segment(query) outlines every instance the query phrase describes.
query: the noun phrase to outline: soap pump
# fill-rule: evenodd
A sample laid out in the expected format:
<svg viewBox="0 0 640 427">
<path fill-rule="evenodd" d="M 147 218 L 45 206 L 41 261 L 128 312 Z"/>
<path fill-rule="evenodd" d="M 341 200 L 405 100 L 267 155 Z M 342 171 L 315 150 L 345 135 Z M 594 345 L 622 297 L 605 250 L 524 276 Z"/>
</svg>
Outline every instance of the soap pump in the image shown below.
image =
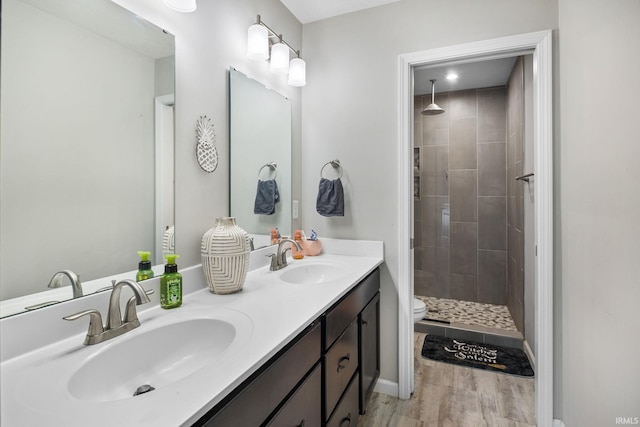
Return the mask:
<svg viewBox="0 0 640 427">
<path fill-rule="evenodd" d="M 160 281 L 160 304 L 162 308 L 169 309 L 179 307 L 182 303 L 182 277 L 178 270 L 174 260 L 180 256 L 176 254 L 167 254 L 165 257 L 167 261 L 165 265 L 165 269 Z"/>
<path fill-rule="evenodd" d="M 139 263 L 138 270 L 136 277 L 136 281 L 139 282 L 144 280 L 149 279 L 154 277 L 154 273 L 152 269 L 151 263 L 149 259 L 151 252 L 145 251 L 139 251 L 137 252 L 141 259 Z"/>
</svg>

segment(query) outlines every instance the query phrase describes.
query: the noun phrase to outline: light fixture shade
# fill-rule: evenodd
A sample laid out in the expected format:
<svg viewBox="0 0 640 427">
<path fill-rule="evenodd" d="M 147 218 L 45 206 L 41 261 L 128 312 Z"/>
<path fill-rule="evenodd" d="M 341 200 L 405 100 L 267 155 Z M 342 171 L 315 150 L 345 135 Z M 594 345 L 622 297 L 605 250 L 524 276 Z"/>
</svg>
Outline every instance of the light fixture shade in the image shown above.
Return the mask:
<svg viewBox="0 0 640 427">
<path fill-rule="evenodd" d="M 164 0 L 165 5 L 173 10 L 184 13 L 191 12 L 195 11 L 197 7 L 196 0 Z"/>
<path fill-rule="evenodd" d="M 247 49 L 247 57 L 254 60 L 265 60 L 269 58 L 268 29 L 258 23 L 253 25 L 248 28 Z"/>
<path fill-rule="evenodd" d="M 275 43 L 271 48 L 271 52 L 270 71 L 275 74 L 286 75 L 289 71 L 289 48 L 283 43 Z"/>
<path fill-rule="evenodd" d="M 305 61 L 298 57 L 290 60 L 288 83 L 289 85 L 299 87 L 306 85 L 306 65 Z"/>
</svg>

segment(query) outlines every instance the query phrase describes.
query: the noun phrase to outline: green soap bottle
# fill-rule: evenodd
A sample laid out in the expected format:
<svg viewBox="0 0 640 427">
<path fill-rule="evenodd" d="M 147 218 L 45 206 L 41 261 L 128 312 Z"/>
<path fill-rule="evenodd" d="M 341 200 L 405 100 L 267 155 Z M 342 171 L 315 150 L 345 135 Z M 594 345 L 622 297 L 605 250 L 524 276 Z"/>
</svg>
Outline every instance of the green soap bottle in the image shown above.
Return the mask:
<svg viewBox="0 0 640 427">
<path fill-rule="evenodd" d="M 136 275 L 136 281 L 138 282 L 149 279 L 154 277 L 154 273 L 152 269 L 151 263 L 149 259 L 151 252 L 145 251 L 139 251 L 137 252 L 141 259 L 139 263 L 139 267 L 138 271 Z"/>
<path fill-rule="evenodd" d="M 179 257 L 177 254 L 167 254 L 165 257 L 167 261 L 164 273 L 161 278 L 160 285 L 160 304 L 162 308 L 169 309 L 179 307 L 182 303 L 182 276 L 178 273 L 178 269 L 175 263 L 175 259 Z"/>
</svg>

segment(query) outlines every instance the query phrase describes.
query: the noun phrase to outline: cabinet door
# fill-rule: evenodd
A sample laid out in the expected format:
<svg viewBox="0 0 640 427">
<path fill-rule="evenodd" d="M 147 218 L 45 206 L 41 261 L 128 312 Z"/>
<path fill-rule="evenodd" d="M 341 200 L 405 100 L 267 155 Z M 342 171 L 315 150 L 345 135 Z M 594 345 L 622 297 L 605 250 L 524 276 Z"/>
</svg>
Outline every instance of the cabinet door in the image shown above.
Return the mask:
<svg viewBox="0 0 640 427">
<path fill-rule="evenodd" d="M 359 357 L 358 352 L 358 332 L 357 323 L 355 320 L 345 331 L 343 335 L 339 338 L 329 350 L 324 357 L 325 397 L 325 419 L 329 418 L 339 400 L 354 374 L 357 370 Z"/>
<path fill-rule="evenodd" d="M 318 364 L 312 372 L 267 425 L 269 427 L 321 427 L 321 364 Z"/>
<path fill-rule="evenodd" d="M 359 317 L 360 357 L 359 367 L 360 377 L 360 390 L 359 397 L 360 413 L 364 415 L 366 408 L 366 403 L 374 388 L 380 373 L 379 317 L 380 309 L 380 299 L 379 292 L 361 313 Z"/>
</svg>

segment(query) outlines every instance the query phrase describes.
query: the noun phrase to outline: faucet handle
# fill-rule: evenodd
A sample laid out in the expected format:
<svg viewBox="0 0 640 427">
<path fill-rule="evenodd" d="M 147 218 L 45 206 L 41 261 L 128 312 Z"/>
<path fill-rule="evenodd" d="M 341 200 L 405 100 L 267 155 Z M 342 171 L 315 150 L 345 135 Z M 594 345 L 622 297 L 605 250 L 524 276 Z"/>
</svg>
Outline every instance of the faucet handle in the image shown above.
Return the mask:
<svg viewBox="0 0 640 427">
<path fill-rule="evenodd" d="M 128 301 L 126 307 L 125 315 L 122 323 L 132 323 L 138 321 L 136 305 L 137 305 L 136 296 L 132 296 Z M 150 295 L 154 293 L 154 289 L 150 289 L 145 291 L 145 295 Z"/>
<path fill-rule="evenodd" d="M 287 247 L 282 251 L 281 256 L 280 262 L 281 268 L 285 267 L 288 265 L 286 252 L 292 250 L 292 247 Z"/>
<path fill-rule="evenodd" d="M 270 254 L 264 255 L 271 258 L 270 271 L 274 271 L 278 269 L 278 259 L 277 254 L 273 253 Z"/>
<path fill-rule="evenodd" d="M 104 332 L 101 315 L 99 311 L 95 309 L 87 310 L 63 317 L 64 320 L 71 321 L 76 320 L 86 315 L 90 315 L 90 320 L 87 334 L 86 338 L 98 336 Z"/>
</svg>

